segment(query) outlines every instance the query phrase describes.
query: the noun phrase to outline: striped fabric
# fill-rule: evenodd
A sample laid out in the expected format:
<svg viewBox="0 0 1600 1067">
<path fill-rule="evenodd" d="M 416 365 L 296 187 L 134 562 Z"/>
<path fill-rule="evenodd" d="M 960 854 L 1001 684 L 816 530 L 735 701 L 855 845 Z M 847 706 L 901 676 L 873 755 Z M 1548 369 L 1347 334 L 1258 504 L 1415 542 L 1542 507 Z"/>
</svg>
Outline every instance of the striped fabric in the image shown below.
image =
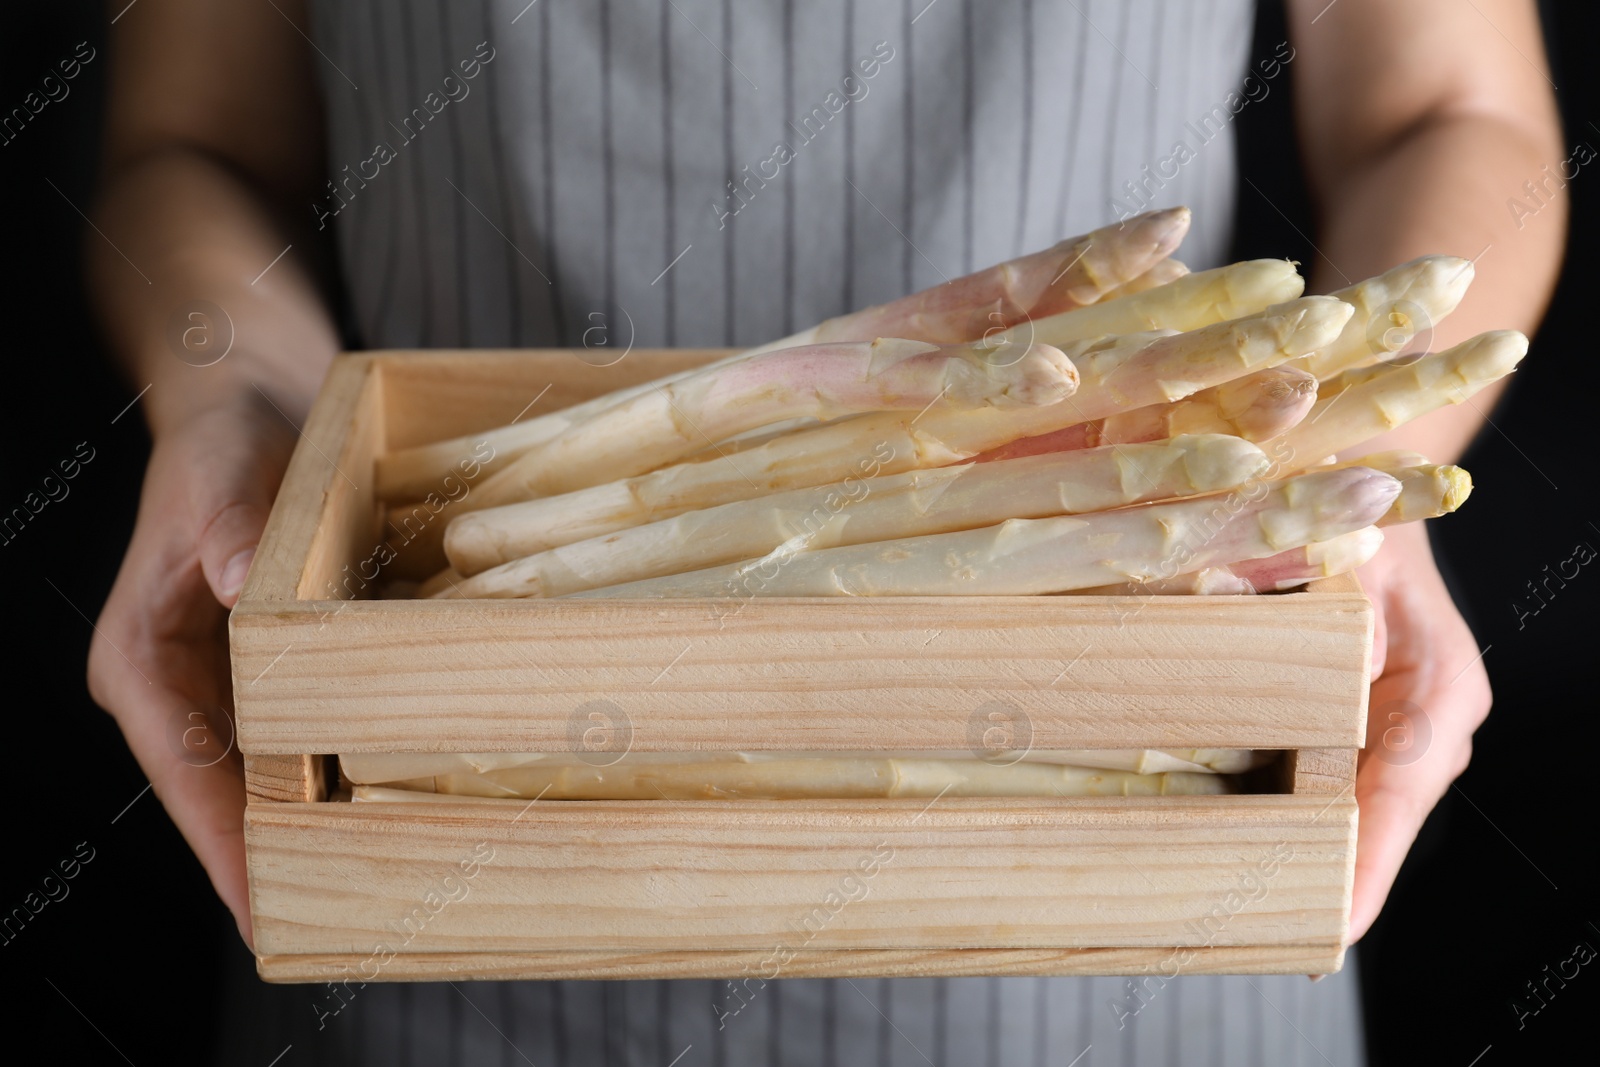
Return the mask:
<svg viewBox="0 0 1600 1067">
<path fill-rule="evenodd" d="M 747 345 L 790 333 L 815 321 L 933 284 L 1145 208 L 1188 203 L 1196 225 L 1180 255 L 1194 267 L 1215 265 L 1227 249 L 1235 178 L 1228 94 L 1241 92 L 1254 11 L 1249 0 L 784 0 L 320 0 L 311 5 L 329 128 L 328 195 L 306 210 L 337 233 L 353 331 L 364 346 Z M 367 985 L 335 1016 L 321 987 L 263 987 L 241 960 L 220 1028 L 223 1063 L 265 1062 L 288 1045 L 283 1064 L 402 1065 L 918 1065 L 1360 1064 L 1360 1027 L 1353 957 L 1345 972 L 1314 986 L 1303 978 L 1179 978 L 1135 1014 L 1123 979 L 777 980 L 718 1028 L 716 1006 L 730 1003 L 721 982 Z M 1169 165 L 1179 141 L 1190 157 Z"/>
<path fill-rule="evenodd" d="M 1181 255 L 1196 268 L 1218 263 L 1231 231 L 1234 173 L 1231 127 L 1199 122 L 1241 89 L 1254 13 L 1249 0 L 1062 0 L 813 0 L 736 4 L 729 0 L 326 0 L 312 5 L 329 126 L 329 189 L 307 213 L 336 228 L 358 339 L 369 347 L 582 344 L 586 329 L 643 345 L 754 345 L 856 307 L 887 300 L 1109 222 L 1128 209 L 1186 203 L 1195 209 L 1195 227 Z M 1170 180 L 1147 180 L 1181 138 L 1195 151 Z M 459 65 L 492 54 L 468 79 Z M 1128 183 L 1143 183 L 1140 200 L 1125 195 Z"/>
<path fill-rule="evenodd" d="M 264 1063 L 292 1044 L 282 1063 L 336 1067 L 470 1067 L 533 1064 L 537 1067 L 714 1067 L 1147 1067 L 1344 1067 L 1363 1063 L 1354 952 L 1348 955 L 1345 970 L 1314 985 L 1303 977 L 1182 977 L 1170 983 L 1133 1015 L 1134 1000 L 1122 978 L 1029 979 L 1019 978 L 780 980 L 768 985 L 719 1031 L 712 1005 L 727 1002 L 725 984 L 714 981 L 458 983 L 355 986 L 339 1014 L 317 1017 L 337 1000 L 324 986 L 262 986 L 241 948 L 221 1025 L 218 1063 Z"/>
</svg>

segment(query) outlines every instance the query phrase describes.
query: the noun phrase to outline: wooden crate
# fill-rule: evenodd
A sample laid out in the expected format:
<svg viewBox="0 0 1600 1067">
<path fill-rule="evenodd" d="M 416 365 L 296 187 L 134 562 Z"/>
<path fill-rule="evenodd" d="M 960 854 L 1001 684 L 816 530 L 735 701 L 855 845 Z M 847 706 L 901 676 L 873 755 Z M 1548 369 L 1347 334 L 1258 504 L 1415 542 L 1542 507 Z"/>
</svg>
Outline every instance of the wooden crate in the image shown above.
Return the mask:
<svg viewBox="0 0 1600 1067">
<path fill-rule="evenodd" d="M 1354 864 L 1356 751 L 1364 740 L 1372 608 L 1353 580 L 1329 580 L 1300 593 L 1252 598 L 961 597 L 749 600 L 730 614 L 725 601 L 413 601 L 369 599 L 378 580 L 405 567 L 378 546 L 398 539 L 371 495 L 375 454 L 505 422 L 703 361 L 718 352 L 635 351 L 612 367 L 591 366 L 579 351 L 371 353 L 338 359 L 308 421 L 230 627 L 238 738 L 246 762 L 248 862 L 259 972 L 271 981 L 583 977 L 1329 972 L 1341 966 Z M 1240 747 L 1285 750 L 1281 793 L 1211 797 L 897 800 L 354 804 L 330 797 L 334 752 L 569 751 L 596 707 L 634 750 L 963 750 L 997 720 L 1034 748 Z"/>
</svg>

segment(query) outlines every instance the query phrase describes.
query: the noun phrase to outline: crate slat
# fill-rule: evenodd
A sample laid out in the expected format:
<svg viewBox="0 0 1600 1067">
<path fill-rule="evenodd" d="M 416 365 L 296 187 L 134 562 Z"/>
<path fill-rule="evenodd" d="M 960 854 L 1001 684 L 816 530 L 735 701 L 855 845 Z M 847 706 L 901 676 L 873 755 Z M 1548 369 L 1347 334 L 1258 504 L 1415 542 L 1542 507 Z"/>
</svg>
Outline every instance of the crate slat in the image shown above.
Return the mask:
<svg viewBox="0 0 1600 1067">
<path fill-rule="evenodd" d="M 767 949 L 786 941 L 795 949 L 899 949 L 1157 947 L 1210 942 L 1217 945 L 1339 943 L 1348 919 L 1340 903 L 1356 831 L 1354 799 L 1311 796 L 813 801 L 535 802 L 525 805 L 255 804 L 247 815 L 257 949 L 267 955 L 334 951 L 366 956 L 377 942 L 410 952 L 527 952 L 575 948 L 619 952 Z"/>
<path fill-rule="evenodd" d="M 885 950 L 798 951 L 775 976 L 786 978 L 1132 975 L 1147 974 L 1171 977 L 1176 963 L 1181 975 L 1286 974 L 1318 975 L 1339 971 L 1345 950 L 1337 944 L 1217 946 L 1193 950 L 1156 948 Z M 573 951 L 538 953 L 440 953 L 399 955 L 376 970 L 370 981 L 549 980 L 572 979 L 617 980 L 644 979 L 749 979 L 755 989 L 762 975 L 773 976 L 769 949 L 748 951 L 619 953 Z M 356 970 L 363 962 L 342 954 L 258 957 L 258 973 L 265 981 L 285 983 L 359 982 L 374 969 Z"/>
</svg>

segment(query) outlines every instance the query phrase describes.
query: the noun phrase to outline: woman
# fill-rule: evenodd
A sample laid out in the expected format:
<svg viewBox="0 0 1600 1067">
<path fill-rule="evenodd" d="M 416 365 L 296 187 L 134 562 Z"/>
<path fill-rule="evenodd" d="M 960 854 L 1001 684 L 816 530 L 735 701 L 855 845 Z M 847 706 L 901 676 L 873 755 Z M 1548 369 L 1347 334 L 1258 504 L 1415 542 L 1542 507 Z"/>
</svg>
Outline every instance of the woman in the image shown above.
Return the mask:
<svg viewBox="0 0 1600 1067">
<path fill-rule="evenodd" d="M 1426 252 L 1475 258 L 1473 298 L 1434 334 L 1435 349 L 1489 328 L 1534 329 L 1555 277 L 1561 225 L 1521 229 L 1505 202 L 1564 156 L 1530 0 L 1292 1 L 1290 41 L 1246 69 L 1253 6 L 1245 1 L 1042 4 L 915 0 L 899 5 L 794 0 L 768 9 L 708 0 L 446 4 L 439 0 L 206 4 L 199 0 L 146 0 L 119 17 L 93 278 L 107 334 L 139 384 L 155 441 L 137 527 L 91 651 L 90 679 L 249 940 L 238 768 L 189 766 L 166 744 L 170 720 L 229 701 L 222 621 L 240 589 L 287 458 L 327 363 L 343 347 L 530 345 L 734 345 L 764 341 L 828 316 L 920 288 L 1150 206 L 1191 205 L 1197 224 L 1181 255 L 1196 268 L 1216 265 L 1227 245 L 1234 185 L 1231 116 L 1294 79 L 1300 140 L 1321 220 L 1309 291 L 1328 291 Z M 404 1048 L 432 1060 L 737 1062 L 1070 1061 L 1091 1046 L 1146 1063 L 1204 1046 L 1221 1062 L 1282 1057 L 1302 1039 L 1333 1063 L 1358 1059 L 1350 972 L 1319 986 L 1224 979 L 1178 983 L 1134 1013 L 1118 980 L 781 983 L 718 1031 L 710 984 L 367 987 L 341 1016 L 319 1019 L 305 990 L 277 991 L 290 1014 L 254 1051 L 294 1040 L 356 1063 Z M 1357 780 L 1361 819 L 1351 940 L 1369 927 L 1424 816 L 1465 763 L 1490 699 L 1477 648 L 1439 579 L 1425 533 L 1399 527 L 1361 575 L 1380 615 L 1371 716 L 1375 742 L 1399 701 L 1425 709 L 1433 735 L 1428 757 L 1406 765 L 1367 757 Z M 1375 447 L 1410 447 L 1442 463 L 1460 455 L 1489 399 L 1424 418 Z M 196 359 L 189 323 L 226 356 Z M 1545 187 L 1540 211 L 1565 212 L 1560 190 Z"/>
</svg>

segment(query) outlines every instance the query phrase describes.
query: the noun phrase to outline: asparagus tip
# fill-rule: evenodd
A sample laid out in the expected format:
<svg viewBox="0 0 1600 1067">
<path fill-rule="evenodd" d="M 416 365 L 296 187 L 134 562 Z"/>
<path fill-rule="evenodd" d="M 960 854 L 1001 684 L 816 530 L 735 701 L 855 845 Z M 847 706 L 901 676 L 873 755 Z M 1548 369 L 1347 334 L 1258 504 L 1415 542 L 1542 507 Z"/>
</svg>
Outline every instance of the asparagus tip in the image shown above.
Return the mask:
<svg viewBox="0 0 1600 1067">
<path fill-rule="evenodd" d="M 1442 511 L 1448 513 L 1456 511 L 1472 493 L 1473 483 L 1469 472 L 1459 466 L 1445 465 L 1438 468 L 1438 475 L 1444 483 L 1444 489 L 1442 501 Z"/>
</svg>

